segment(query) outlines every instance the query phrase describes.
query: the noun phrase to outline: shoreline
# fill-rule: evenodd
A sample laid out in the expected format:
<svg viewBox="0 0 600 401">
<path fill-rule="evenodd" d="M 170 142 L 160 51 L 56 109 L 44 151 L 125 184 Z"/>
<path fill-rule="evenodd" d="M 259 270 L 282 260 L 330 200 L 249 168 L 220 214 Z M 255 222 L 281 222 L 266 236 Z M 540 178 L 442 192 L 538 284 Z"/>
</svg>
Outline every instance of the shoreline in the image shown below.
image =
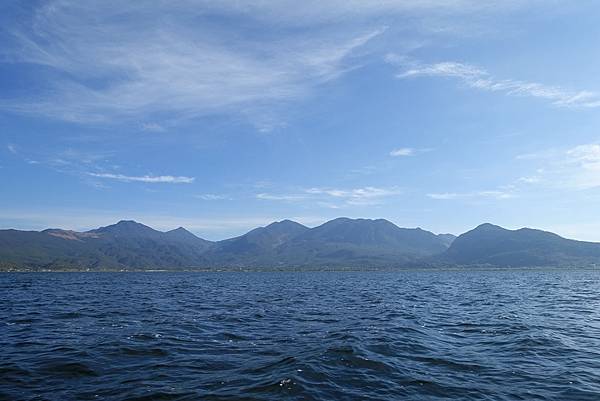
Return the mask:
<svg viewBox="0 0 600 401">
<path fill-rule="evenodd" d="M 72 270 L 68 269 L 46 270 L 28 270 L 24 269 L 6 270 L 0 270 L 0 274 L 7 273 L 102 273 L 315 273 L 320 272 L 327 273 L 331 272 L 348 273 L 364 272 L 367 273 L 386 273 L 416 271 L 455 271 L 459 272 L 482 271 L 571 271 L 575 270 L 586 271 L 600 271 L 600 266 L 592 267 L 566 267 L 546 266 L 524 267 L 504 267 L 482 266 L 464 266 L 460 267 L 426 267 L 388 268 L 332 268 L 304 269 L 300 268 L 280 269 L 262 268 L 254 269 L 250 268 L 230 269 L 226 268 L 216 269 L 166 269 L 104 270 Z"/>
</svg>

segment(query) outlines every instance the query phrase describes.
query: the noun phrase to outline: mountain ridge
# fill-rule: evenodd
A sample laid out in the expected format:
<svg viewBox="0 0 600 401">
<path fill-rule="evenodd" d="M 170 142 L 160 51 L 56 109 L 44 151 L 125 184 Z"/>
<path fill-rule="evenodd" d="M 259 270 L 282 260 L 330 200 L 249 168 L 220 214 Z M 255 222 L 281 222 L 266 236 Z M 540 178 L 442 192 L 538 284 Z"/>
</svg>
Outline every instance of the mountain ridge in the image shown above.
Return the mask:
<svg viewBox="0 0 600 401">
<path fill-rule="evenodd" d="M 505 266 L 514 267 L 539 266 L 555 266 L 577 264 L 595 264 L 600 263 L 600 243 L 578 241 L 564 238 L 552 232 L 529 228 L 523 228 L 512 230 L 488 223 L 484 223 L 456 238 L 441 258 L 446 261 L 457 264 Z"/>
<path fill-rule="evenodd" d="M 303 269 L 392 269 L 409 267 L 488 266 L 496 267 L 593 266 L 600 265 L 600 244 L 567 239 L 550 232 L 528 228 L 510 230 L 486 222 L 456 237 L 451 234 L 436 234 L 420 228 L 402 228 L 385 219 L 355 219 L 340 217 L 311 228 L 287 219 L 253 229 L 242 235 L 219 241 L 209 241 L 199 237 L 182 227 L 163 232 L 132 220 L 122 220 L 114 224 L 83 232 L 53 228 L 40 231 L 0 230 L 0 270 L 188 270 Z"/>
</svg>

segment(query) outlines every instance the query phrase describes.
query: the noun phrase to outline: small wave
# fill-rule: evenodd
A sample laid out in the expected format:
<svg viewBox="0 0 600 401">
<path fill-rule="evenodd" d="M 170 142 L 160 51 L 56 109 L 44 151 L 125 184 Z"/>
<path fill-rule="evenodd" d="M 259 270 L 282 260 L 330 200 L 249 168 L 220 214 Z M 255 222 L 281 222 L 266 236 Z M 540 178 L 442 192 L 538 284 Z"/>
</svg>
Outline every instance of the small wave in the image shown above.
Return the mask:
<svg viewBox="0 0 600 401">
<path fill-rule="evenodd" d="M 140 348 L 124 347 L 119 348 L 119 353 L 129 356 L 148 357 L 164 357 L 169 355 L 169 352 L 167 350 L 160 348 Z"/>
<path fill-rule="evenodd" d="M 246 401 L 313 400 L 447 400 L 600 400 L 600 338 L 598 334 L 600 281 L 596 271 L 558 274 L 499 272 L 431 272 L 355 273 L 305 273 L 290 283 L 290 273 L 123 274 L 6 275 L 0 293 L 0 315 L 0 327 L 0 399 L 108 399 L 117 401 L 176 400 Z M 20 287 L 24 280 L 35 282 L 35 290 Z M 541 293 L 536 285 L 544 285 L 551 290 Z"/>
<path fill-rule="evenodd" d="M 98 373 L 94 369 L 87 365 L 81 362 L 55 362 L 51 363 L 47 363 L 41 366 L 38 370 L 39 371 L 52 376 L 71 377 L 98 376 Z"/>
<path fill-rule="evenodd" d="M 247 371 L 250 373 L 256 373 L 269 372 L 273 370 L 279 369 L 286 366 L 291 366 L 297 362 L 296 358 L 292 356 L 288 356 L 280 359 L 276 361 L 268 363 L 267 364 L 252 368 Z"/>
<path fill-rule="evenodd" d="M 121 400 L 124 401 L 172 401 L 176 400 L 179 401 L 196 400 L 198 399 L 198 395 L 192 392 L 172 392 L 156 391 L 152 391 L 147 394 L 141 395 L 127 396 Z"/>
<path fill-rule="evenodd" d="M 75 319 L 79 318 L 83 316 L 80 312 L 67 312 L 63 313 L 60 313 L 55 315 L 54 318 L 62 320 L 63 319 Z"/>
</svg>

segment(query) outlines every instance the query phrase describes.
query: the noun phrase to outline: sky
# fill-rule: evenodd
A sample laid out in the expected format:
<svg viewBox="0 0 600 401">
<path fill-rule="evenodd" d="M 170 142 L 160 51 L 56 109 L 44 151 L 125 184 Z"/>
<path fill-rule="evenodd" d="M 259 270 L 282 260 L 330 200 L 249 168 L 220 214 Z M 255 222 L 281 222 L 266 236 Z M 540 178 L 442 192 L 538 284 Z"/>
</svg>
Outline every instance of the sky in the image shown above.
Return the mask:
<svg viewBox="0 0 600 401">
<path fill-rule="evenodd" d="M 387 0 L 223 1 L 187 0 L 157 1 L 3 0 L 0 9 L 0 228 L 38 230 L 50 227 L 87 230 L 130 218 L 164 231 L 183 226 L 205 239 L 220 240 L 287 217 L 312 227 L 336 217 L 385 218 L 402 227 L 419 227 L 438 233 L 460 234 L 486 221 L 509 228 L 531 227 L 552 231 L 570 238 L 600 242 L 600 39 L 600 2 L 556 0 Z"/>
</svg>

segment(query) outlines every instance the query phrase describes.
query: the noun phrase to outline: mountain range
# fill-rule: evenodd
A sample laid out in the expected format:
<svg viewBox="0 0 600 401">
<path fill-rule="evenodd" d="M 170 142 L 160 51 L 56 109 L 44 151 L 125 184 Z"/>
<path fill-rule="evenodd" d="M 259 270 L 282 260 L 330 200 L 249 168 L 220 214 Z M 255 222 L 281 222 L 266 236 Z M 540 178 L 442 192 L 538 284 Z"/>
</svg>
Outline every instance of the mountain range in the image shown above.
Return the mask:
<svg viewBox="0 0 600 401">
<path fill-rule="evenodd" d="M 210 241 L 200 238 L 183 228 L 163 232 L 130 220 L 84 232 L 56 229 L 38 231 L 0 230 L 0 270 L 44 270 L 241 270 L 278 269 L 283 270 L 312 269 L 388 269 L 412 267 L 458 267 L 481 266 L 509 268 L 550 266 L 555 267 L 595 266 L 600 263 L 600 244 L 566 239 L 552 233 L 533 229 L 508 230 L 491 224 L 483 224 L 457 237 L 451 234 L 437 234 L 418 228 L 401 228 L 386 220 L 337 218 L 314 228 L 310 228 L 290 220 L 285 220 L 252 230 L 241 236 L 220 241 Z"/>
</svg>

